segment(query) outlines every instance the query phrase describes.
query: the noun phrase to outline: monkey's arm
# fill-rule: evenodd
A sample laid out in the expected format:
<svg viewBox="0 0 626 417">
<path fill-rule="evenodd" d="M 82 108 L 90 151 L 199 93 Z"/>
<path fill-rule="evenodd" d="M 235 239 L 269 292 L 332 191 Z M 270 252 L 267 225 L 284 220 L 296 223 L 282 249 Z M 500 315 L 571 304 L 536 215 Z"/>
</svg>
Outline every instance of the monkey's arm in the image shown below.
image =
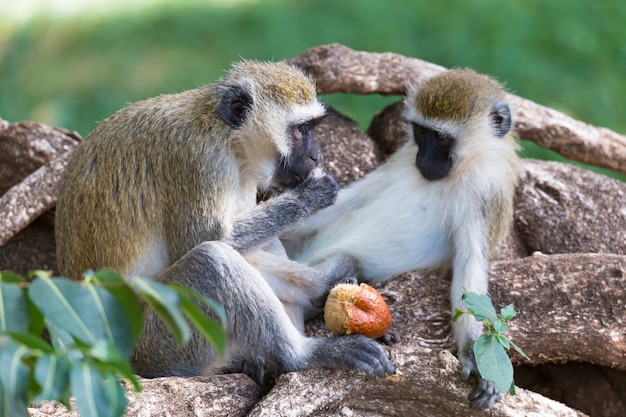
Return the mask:
<svg viewBox="0 0 626 417">
<path fill-rule="evenodd" d="M 488 270 L 489 236 L 487 221 L 479 208 L 476 207 L 457 225 L 453 234 L 455 238 L 452 271 L 453 276 L 451 288 L 451 305 L 453 313 L 456 308 L 465 310 L 461 297 L 465 291 L 486 294 L 488 289 Z M 453 333 L 460 356 L 460 360 L 463 366 L 463 375 L 466 380 L 472 377 L 476 379 L 476 385 L 469 398 L 473 407 L 483 409 L 488 408 L 502 397 L 497 391 L 493 382 L 482 379 L 478 371 L 473 349 L 466 346 L 473 342 L 483 333 L 483 325 L 470 315 L 463 315 L 458 321 L 452 323 Z"/>
<path fill-rule="evenodd" d="M 385 175 L 386 168 L 385 164 L 362 179 L 352 183 L 338 193 L 336 202 L 332 205 L 324 209 L 309 217 L 304 221 L 295 225 L 287 230 L 281 237 L 282 241 L 298 242 L 322 229 L 326 228 L 344 215 L 361 207 L 367 204 L 387 188 L 389 177 Z"/>
<path fill-rule="evenodd" d="M 311 175 L 294 189 L 286 192 L 263 203 L 258 205 L 244 217 L 234 223 L 232 233 L 226 242 L 239 252 L 245 252 L 266 242 L 279 234 L 289 226 L 323 208 L 333 204 L 339 187 L 333 178 L 319 169 L 315 169 Z"/>
</svg>

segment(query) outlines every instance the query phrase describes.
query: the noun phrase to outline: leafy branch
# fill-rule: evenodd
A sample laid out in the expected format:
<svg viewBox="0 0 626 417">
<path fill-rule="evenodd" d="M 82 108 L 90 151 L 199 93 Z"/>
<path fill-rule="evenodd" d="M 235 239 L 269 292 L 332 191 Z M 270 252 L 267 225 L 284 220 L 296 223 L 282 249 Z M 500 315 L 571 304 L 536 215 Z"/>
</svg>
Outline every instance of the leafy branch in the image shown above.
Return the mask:
<svg viewBox="0 0 626 417">
<path fill-rule="evenodd" d="M 86 273 L 82 282 L 51 276 L 49 272 L 37 271 L 31 273 L 31 283 L 15 273 L 0 272 L 0 417 L 28 417 L 28 404 L 49 400 L 58 401 L 68 406 L 70 396 L 74 396 L 78 410 L 82 417 L 121 417 L 126 409 L 127 402 L 120 378 L 128 379 L 136 392 L 142 390 L 130 364 L 132 349 L 143 330 L 143 306 L 154 309 L 180 344 L 188 343 L 191 333 L 189 322 L 223 355 L 227 343 L 224 331 L 225 316 L 223 310 L 210 299 L 178 286 L 161 284 L 147 278 L 135 277 L 126 280 L 110 270 Z M 197 304 L 205 305 L 215 316 L 216 320 L 206 316 Z M 48 338 L 42 337 L 46 330 Z"/>
<path fill-rule="evenodd" d="M 500 393 L 508 392 L 513 395 L 515 394 L 515 387 L 513 379 L 513 367 L 509 357 L 504 349 L 508 350 L 512 347 L 524 358 L 530 362 L 530 358 L 504 334 L 509 331 L 507 324 L 516 314 L 512 304 L 503 307 L 498 315 L 489 296 L 472 292 L 464 292 L 462 299 L 467 311 L 455 309 L 453 321 L 457 321 L 463 314 L 468 314 L 484 324 L 485 330 L 481 336 L 474 342 L 473 347 L 478 369 L 482 378 L 494 382 L 496 388 Z"/>
</svg>

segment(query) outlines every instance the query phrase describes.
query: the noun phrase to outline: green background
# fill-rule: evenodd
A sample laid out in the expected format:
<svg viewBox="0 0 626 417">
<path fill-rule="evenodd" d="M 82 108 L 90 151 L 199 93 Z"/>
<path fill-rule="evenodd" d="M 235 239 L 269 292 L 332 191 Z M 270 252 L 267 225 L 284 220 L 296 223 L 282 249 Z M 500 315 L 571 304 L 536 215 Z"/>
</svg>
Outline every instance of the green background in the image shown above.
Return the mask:
<svg viewBox="0 0 626 417">
<path fill-rule="evenodd" d="M 218 79 L 233 61 L 243 58 L 274 60 L 293 57 L 316 45 L 338 42 L 358 50 L 397 53 L 426 60 L 448 67 L 470 67 L 504 81 L 511 92 L 559 110 L 591 124 L 608 127 L 620 133 L 626 133 L 626 0 L 550 0 L 380 1 L 335 0 L 271 1 L 115 0 L 102 1 L 54 0 L 0 1 L 0 117 L 12 122 L 30 120 L 70 128 L 85 136 L 101 120 L 129 102 L 160 94 L 192 88 Z M 398 97 L 335 95 L 322 97 L 366 128 L 373 113 Z M 544 158 L 556 157 L 524 142 L 524 154 Z"/>
</svg>

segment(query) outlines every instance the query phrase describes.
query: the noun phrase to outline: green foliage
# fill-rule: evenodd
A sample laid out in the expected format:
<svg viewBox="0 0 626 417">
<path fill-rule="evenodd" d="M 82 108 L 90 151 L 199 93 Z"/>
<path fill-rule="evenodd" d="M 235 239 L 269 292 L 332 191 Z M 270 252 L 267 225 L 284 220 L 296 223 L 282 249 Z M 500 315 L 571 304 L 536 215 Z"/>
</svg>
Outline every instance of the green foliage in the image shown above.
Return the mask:
<svg viewBox="0 0 626 417">
<path fill-rule="evenodd" d="M 499 317 L 489 296 L 472 292 L 464 292 L 462 300 L 468 311 L 456 310 L 452 320 L 456 321 L 464 314 L 472 315 L 477 320 L 483 323 L 485 327 L 485 331 L 473 344 L 474 353 L 478 369 L 483 379 L 493 381 L 499 392 L 515 394 L 515 388 L 513 380 L 513 367 L 508 355 L 505 350 L 509 350 L 511 346 L 522 356 L 530 362 L 530 358 L 504 334 L 510 330 L 506 324 L 517 314 L 512 304 L 506 306 L 500 310 Z"/>
<path fill-rule="evenodd" d="M 186 343 L 190 337 L 189 322 L 223 355 L 226 343 L 223 325 L 225 319 L 223 310 L 211 300 L 182 287 L 164 285 L 145 278 L 136 277 L 126 280 L 112 271 L 86 272 L 84 281 L 79 283 L 63 278 L 51 277 L 49 273 L 37 271 L 32 274 L 30 283 L 14 273 L 0 272 L 0 417 L 28 417 L 27 404 L 48 400 L 59 401 L 67 405 L 71 396 L 75 397 L 78 410 L 82 417 L 121 417 L 125 410 L 127 401 L 119 378 L 126 378 L 138 392 L 141 388 L 130 366 L 132 347 L 139 337 L 143 327 L 142 302 L 155 310 L 181 344 Z M 207 317 L 198 304 L 205 306 L 214 313 L 220 323 Z M 42 338 L 44 327 L 48 331 L 49 339 Z"/>
</svg>

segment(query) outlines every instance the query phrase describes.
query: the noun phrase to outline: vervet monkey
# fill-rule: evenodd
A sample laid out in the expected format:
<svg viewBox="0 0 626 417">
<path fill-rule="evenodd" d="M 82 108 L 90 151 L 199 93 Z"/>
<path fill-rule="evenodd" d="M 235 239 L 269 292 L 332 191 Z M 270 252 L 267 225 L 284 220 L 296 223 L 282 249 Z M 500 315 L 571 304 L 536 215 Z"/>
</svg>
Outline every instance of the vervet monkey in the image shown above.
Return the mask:
<svg viewBox="0 0 626 417">
<path fill-rule="evenodd" d="M 379 282 L 399 273 L 450 267 L 453 277 L 450 294 L 452 309 L 463 308 L 461 297 L 465 290 L 485 294 L 488 288 L 488 262 L 490 254 L 508 228 L 512 219 L 514 190 L 518 176 L 519 164 L 509 108 L 502 87 L 492 79 L 469 70 L 450 70 L 432 78 L 420 88 L 411 88 L 406 97 L 404 114 L 406 142 L 385 164 L 339 192 L 336 204 L 320 211 L 283 236 L 291 258 L 311 266 L 322 268 L 343 258 L 356 260 L 358 277 L 369 282 Z M 459 321 L 452 324 L 466 379 L 471 374 L 478 378 L 478 386 L 470 396 L 473 406 L 486 409 L 501 397 L 492 383 L 479 378 L 472 349 L 462 350 L 482 334 L 482 324 L 465 314 Z"/>
<path fill-rule="evenodd" d="M 86 269 L 112 268 L 125 276 L 149 276 L 163 283 L 181 284 L 215 300 L 225 309 L 228 344 L 225 363 L 218 363 L 214 349 L 194 330 L 190 343 L 180 348 L 153 310 L 145 310 L 145 328 L 133 352 L 132 363 L 136 372 L 144 377 L 198 375 L 222 366 L 232 371 L 244 371 L 260 382 L 279 373 L 315 367 L 359 368 L 371 376 L 382 376 L 395 371 L 383 349 L 374 341 L 361 336 L 334 338 L 307 338 L 300 332 L 303 312 L 324 297 L 341 277 L 325 275 L 286 259 L 276 235 L 286 227 L 335 201 L 337 186 L 333 179 L 316 168 L 318 152 L 313 142 L 312 129 L 326 111 L 316 97 L 314 83 L 299 70 L 284 63 L 238 62 L 221 81 L 177 94 L 164 95 L 129 105 L 102 122 L 74 151 L 60 186 L 56 215 L 57 253 L 60 273 L 78 280 Z M 257 189 L 271 186 L 296 187 L 262 204 L 256 205 Z M 273 279 L 268 283 L 262 274 L 271 272 Z"/>
</svg>

